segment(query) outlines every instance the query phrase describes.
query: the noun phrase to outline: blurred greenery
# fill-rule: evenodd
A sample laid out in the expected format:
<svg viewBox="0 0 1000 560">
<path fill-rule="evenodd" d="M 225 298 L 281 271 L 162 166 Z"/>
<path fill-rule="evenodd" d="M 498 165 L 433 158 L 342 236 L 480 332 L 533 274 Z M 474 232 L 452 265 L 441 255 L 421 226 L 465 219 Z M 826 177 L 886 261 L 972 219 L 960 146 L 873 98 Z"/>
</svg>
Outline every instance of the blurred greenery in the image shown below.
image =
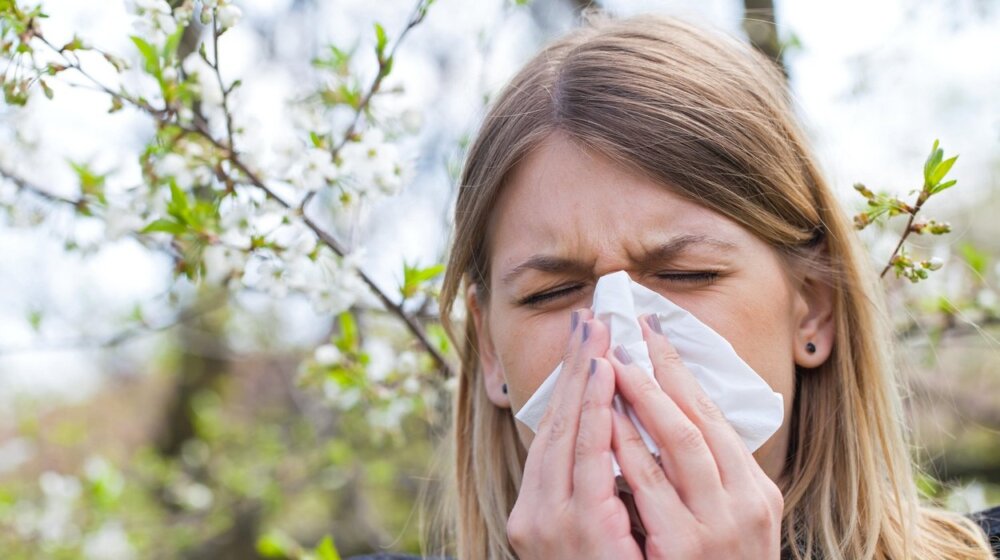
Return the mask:
<svg viewBox="0 0 1000 560">
<path fill-rule="evenodd" d="M 138 305 L 128 319 L 141 330 L 164 330 L 157 356 L 137 372 L 112 376 L 98 393 L 72 405 L 26 396 L 13 403 L 11 426 L 0 426 L 0 547 L 4 559 L 219 559 L 282 558 L 330 560 L 375 550 L 420 551 L 420 495 L 444 486 L 447 457 L 440 450 L 455 381 L 441 374 L 456 359 L 433 308 L 444 267 L 439 263 L 403 263 L 396 304 L 374 306 L 351 294 L 375 288 L 362 282 L 337 240 L 306 218 L 309 202 L 335 202 L 323 210 L 340 211 L 371 193 L 355 190 L 339 175 L 351 157 L 364 161 L 375 185 L 390 193 L 401 176 L 399 166 L 373 157 L 389 144 L 370 140 L 369 129 L 391 128 L 374 117 L 370 104 L 394 65 L 396 47 L 409 29 L 419 24 L 433 2 L 417 2 L 407 26 L 398 31 L 373 23 L 375 67 L 361 73 L 355 66 L 357 50 L 323 44 L 309 67 L 324 74 L 311 98 L 327 109 L 347 109 L 354 119 L 341 133 L 305 130 L 312 174 L 338 197 L 310 191 L 298 205 L 251 206 L 256 211 L 281 214 L 279 228 L 295 224 L 307 239 L 287 242 L 257 231 L 236 253 L 335 268 L 337 283 L 322 293 L 305 293 L 330 321 L 315 348 L 267 346 L 283 326 L 273 312 L 249 311 L 238 295 L 241 266 L 217 270 L 209 252 L 225 247 L 227 228 L 243 231 L 248 217 L 228 226 L 225 207 L 242 187 L 265 188 L 236 148 L 228 96 L 241 85 L 239 79 L 225 85 L 219 68 L 218 37 L 239 20 L 240 10 L 230 2 L 134 0 L 149 33 L 130 37 L 143 77 L 155 79 L 156 98 L 109 90 L 112 113 L 133 108 L 152 120 L 155 130 L 140 157 L 144 186 L 163 197 L 161 214 L 122 210 L 140 223 L 128 233 L 149 249 L 169 253 L 176 279 L 192 289 L 188 299 L 170 302 L 180 309 L 178 322 L 157 326 Z M 924 217 L 924 203 L 959 190 L 948 176 L 956 162 L 934 141 L 917 189 L 907 195 L 855 185 L 860 196 L 855 222 L 883 270 L 910 394 L 906 402 L 915 437 L 920 489 L 928 500 L 962 512 L 1000 502 L 1000 340 L 1000 297 L 996 292 L 996 220 L 1000 201 L 991 200 L 974 209 L 934 209 L 965 228 L 959 241 L 938 239 L 953 230 L 949 222 Z M 19 71 L 2 74 L 6 110 L 19 110 L 37 92 L 52 99 L 54 82 L 81 62 L 77 56 L 91 50 L 121 74 L 129 63 L 75 38 L 59 48 L 45 42 L 42 8 L 0 0 L 0 54 Z M 80 198 L 62 199 L 7 173 L 4 178 L 47 204 L 70 206 L 77 218 L 112 220 L 111 173 L 89 163 L 70 161 Z M 205 63 L 220 87 L 218 134 L 209 132 L 198 82 L 180 65 L 185 53 Z M 278 301 L 293 283 L 288 269 L 263 267 L 262 283 L 247 290 Z M 781 42 L 772 23 L 747 29 L 755 46 L 781 59 L 781 44 L 802 45 L 796 34 Z M 234 347 L 234 331 L 257 331 L 254 350 Z M 29 311 L 27 322 L 37 333 L 46 321 L 44 307 Z M 60 58 L 23 72 L 47 46 Z M 530 2 L 515 0 L 511 9 L 530 10 Z M 12 204 L 2 209 L 12 216 L 25 208 Z M 201 36 L 196 21 L 212 26 Z M 577 14 L 587 2 L 570 2 Z M 458 166 L 447 161 L 453 180 Z M 468 134 L 455 149 L 466 150 Z M 887 239 L 891 253 L 879 252 Z"/>
</svg>

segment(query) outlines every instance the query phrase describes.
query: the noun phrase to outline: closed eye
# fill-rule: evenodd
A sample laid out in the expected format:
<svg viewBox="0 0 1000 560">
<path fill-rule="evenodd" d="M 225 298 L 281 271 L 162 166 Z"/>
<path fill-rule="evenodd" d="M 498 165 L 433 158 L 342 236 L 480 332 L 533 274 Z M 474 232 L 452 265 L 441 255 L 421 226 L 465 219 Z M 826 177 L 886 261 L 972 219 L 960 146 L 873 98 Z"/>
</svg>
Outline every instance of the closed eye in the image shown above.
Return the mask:
<svg viewBox="0 0 1000 560">
<path fill-rule="evenodd" d="M 656 274 L 657 278 L 673 283 L 679 283 L 696 285 L 697 284 L 710 284 L 718 278 L 719 273 L 712 271 L 704 271 L 702 272 L 680 272 L 662 273 Z M 545 292 L 528 296 L 518 301 L 518 304 L 533 307 L 558 299 L 571 294 L 584 287 L 583 283 L 560 288 L 549 292 Z"/>
</svg>

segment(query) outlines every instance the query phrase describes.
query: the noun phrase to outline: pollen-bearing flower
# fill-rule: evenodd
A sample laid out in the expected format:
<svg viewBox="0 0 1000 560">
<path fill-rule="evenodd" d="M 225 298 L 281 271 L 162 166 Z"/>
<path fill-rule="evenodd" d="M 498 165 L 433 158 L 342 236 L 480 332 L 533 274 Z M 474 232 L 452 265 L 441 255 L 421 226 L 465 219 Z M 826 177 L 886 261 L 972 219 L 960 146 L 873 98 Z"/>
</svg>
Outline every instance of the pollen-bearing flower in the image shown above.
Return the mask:
<svg viewBox="0 0 1000 560">
<path fill-rule="evenodd" d="M 366 132 L 360 141 L 345 143 L 339 155 L 342 162 L 343 174 L 349 177 L 350 189 L 362 197 L 378 193 L 385 195 L 393 195 L 398 193 L 402 186 L 402 168 L 400 154 L 397 146 L 385 141 L 383 132 L 377 128 Z"/>
<path fill-rule="evenodd" d="M 228 3 L 227 5 L 220 7 L 217 14 L 217 19 L 221 28 L 223 29 L 227 29 L 236 25 L 242 17 L 242 11 L 236 6 Z"/>
</svg>

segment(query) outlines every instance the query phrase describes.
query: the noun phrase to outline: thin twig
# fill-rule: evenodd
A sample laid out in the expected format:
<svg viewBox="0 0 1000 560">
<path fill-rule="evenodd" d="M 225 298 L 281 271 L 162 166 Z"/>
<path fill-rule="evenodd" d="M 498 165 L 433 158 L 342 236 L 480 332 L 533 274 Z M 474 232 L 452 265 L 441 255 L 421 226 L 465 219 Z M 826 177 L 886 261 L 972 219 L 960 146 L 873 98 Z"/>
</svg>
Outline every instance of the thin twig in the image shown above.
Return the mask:
<svg viewBox="0 0 1000 560">
<path fill-rule="evenodd" d="M 188 127 L 170 122 L 171 110 L 158 109 L 143 101 L 133 99 L 122 93 L 113 91 L 88 74 L 77 61 L 72 60 L 52 44 L 39 35 L 40 39 L 63 58 L 69 67 L 75 69 L 108 95 L 126 102 L 144 111 L 162 124 L 169 124 L 180 127 L 183 132 L 198 134 L 217 147 L 250 184 L 260 189 L 270 198 L 285 208 L 301 215 L 304 224 L 314 232 L 318 238 L 340 257 L 346 256 L 347 251 L 339 242 L 304 213 L 304 204 L 296 209 L 272 190 L 239 158 L 234 146 L 231 130 L 231 116 L 226 105 L 223 106 L 229 128 L 228 142 L 219 141 L 200 122 Z M 365 272 L 357 269 L 357 274 L 375 295 L 385 308 L 402 320 L 409 330 L 432 357 L 445 377 L 452 377 L 451 368 L 447 360 L 430 340 L 422 325 L 403 310 L 402 306 L 392 301 Z M 419 0 L 406 28 L 401 32 L 388 57 L 380 62 L 379 72 L 360 104 L 354 118 L 337 150 L 344 145 L 354 133 L 361 116 L 380 86 L 385 74 L 386 61 L 391 60 L 405 35 L 426 17 L 426 0 Z M 217 25 L 214 24 L 215 59 L 218 63 Z M 222 85 L 221 74 L 216 73 L 225 98 L 228 90 Z M 312 198 L 308 194 L 304 202 Z"/>
<path fill-rule="evenodd" d="M 210 62 L 206 60 L 212 68 L 214 72 L 219 86 L 222 93 L 222 106 L 226 121 L 226 127 L 229 149 L 232 154 L 236 155 L 233 130 L 233 121 L 232 114 L 229 109 L 228 98 L 233 88 L 227 88 L 224 83 L 219 66 L 219 38 L 220 34 L 217 19 L 217 14 L 213 13 L 213 28 L 212 26 L 214 60 Z"/>
<path fill-rule="evenodd" d="M 19 176 L 1 167 L 0 168 L 0 177 L 4 178 L 10 181 L 21 190 L 30 192 L 49 201 L 72 206 L 78 209 L 86 207 L 87 203 L 86 199 L 82 198 L 73 199 L 61 196 L 31 183 Z"/>
<path fill-rule="evenodd" d="M 885 274 L 893 267 L 895 257 L 912 231 L 912 226 L 918 212 L 929 197 L 929 194 L 925 188 L 920 193 L 914 207 L 910 209 L 909 216 L 905 229 L 899 241 L 890 256 L 887 264 L 880 274 L 880 278 L 884 278 Z"/>
<path fill-rule="evenodd" d="M 387 75 L 386 68 L 394 59 L 396 52 L 406 35 L 417 25 L 421 23 L 426 16 L 427 11 L 426 0 L 418 0 L 405 28 L 401 31 L 388 55 L 377 62 L 379 66 L 378 71 L 368 90 L 359 103 L 351 123 L 346 130 L 339 144 L 333 149 L 332 154 L 334 158 L 348 141 L 354 136 L 362 115 L 367 109 L 374 95 L 378 92 L 382 81 Z"/>
</svg>

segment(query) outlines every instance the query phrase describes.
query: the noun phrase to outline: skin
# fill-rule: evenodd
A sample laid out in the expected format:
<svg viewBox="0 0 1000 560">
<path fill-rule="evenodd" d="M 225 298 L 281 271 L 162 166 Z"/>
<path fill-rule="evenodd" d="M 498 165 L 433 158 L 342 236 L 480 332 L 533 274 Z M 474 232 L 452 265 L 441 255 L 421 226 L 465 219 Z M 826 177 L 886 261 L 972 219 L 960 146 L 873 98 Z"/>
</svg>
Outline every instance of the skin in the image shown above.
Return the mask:
<svg viewBox="0 0 1000 560">
<path fill-rule="evenodd" d="M 777 487 L 789 442 L 788 421 L 793 402 L 795 365 L 813 369 L 828 359 L 833 342 L 831 292 L 808 273 L 793 273 L 774 249 L 728 218 L 676 195 L 670 188 L 624 170 L 598 154 L 583 149 L 560 133 L 554 133 L 515 169 L 496 206 L 488 230 L 491 291 L 481 302 L 472 287 L 465 295 L 479 334 L 479 353 L 488 397 L 497 406 L 517 412 L 560 361 L 567 363 L 536 435 L 518 423 L 519 436 L 529 450 L 520 494 L 508 521 L 508 537 L 520 558 L 643 558 L 694 558 L 777 558 L 780 545 L 781 494 Z M 681 306 L 726 338 L 738 353 L 773 389 L 785 396 L 785 425 L 753 455 L 696 383 L 664 336 L 640 320 L 651 355 L 657 384 L 609 347 L 608 329 L 589 312 L 596 279 L 618 269 Z M 616 391 L 629 401 L 663 452 L 662 467 L 649 455 L 630 422 L 620 420 L 609 406 Z M 647 535 L 644 543 L 633 538 L 629 515 L 616 493 L 611 466 L 612 452 L 619 460 Z M 675 250 L 657 254 L 653 250 L 673 240 Z M 543 301 L 526 301 L 540 294 L 557 294 Z M 815 353 L 805 351 L 807 341 L 816 345 Z M 543 267 L 537 255 L 552 256 Z"/>
</svg>

